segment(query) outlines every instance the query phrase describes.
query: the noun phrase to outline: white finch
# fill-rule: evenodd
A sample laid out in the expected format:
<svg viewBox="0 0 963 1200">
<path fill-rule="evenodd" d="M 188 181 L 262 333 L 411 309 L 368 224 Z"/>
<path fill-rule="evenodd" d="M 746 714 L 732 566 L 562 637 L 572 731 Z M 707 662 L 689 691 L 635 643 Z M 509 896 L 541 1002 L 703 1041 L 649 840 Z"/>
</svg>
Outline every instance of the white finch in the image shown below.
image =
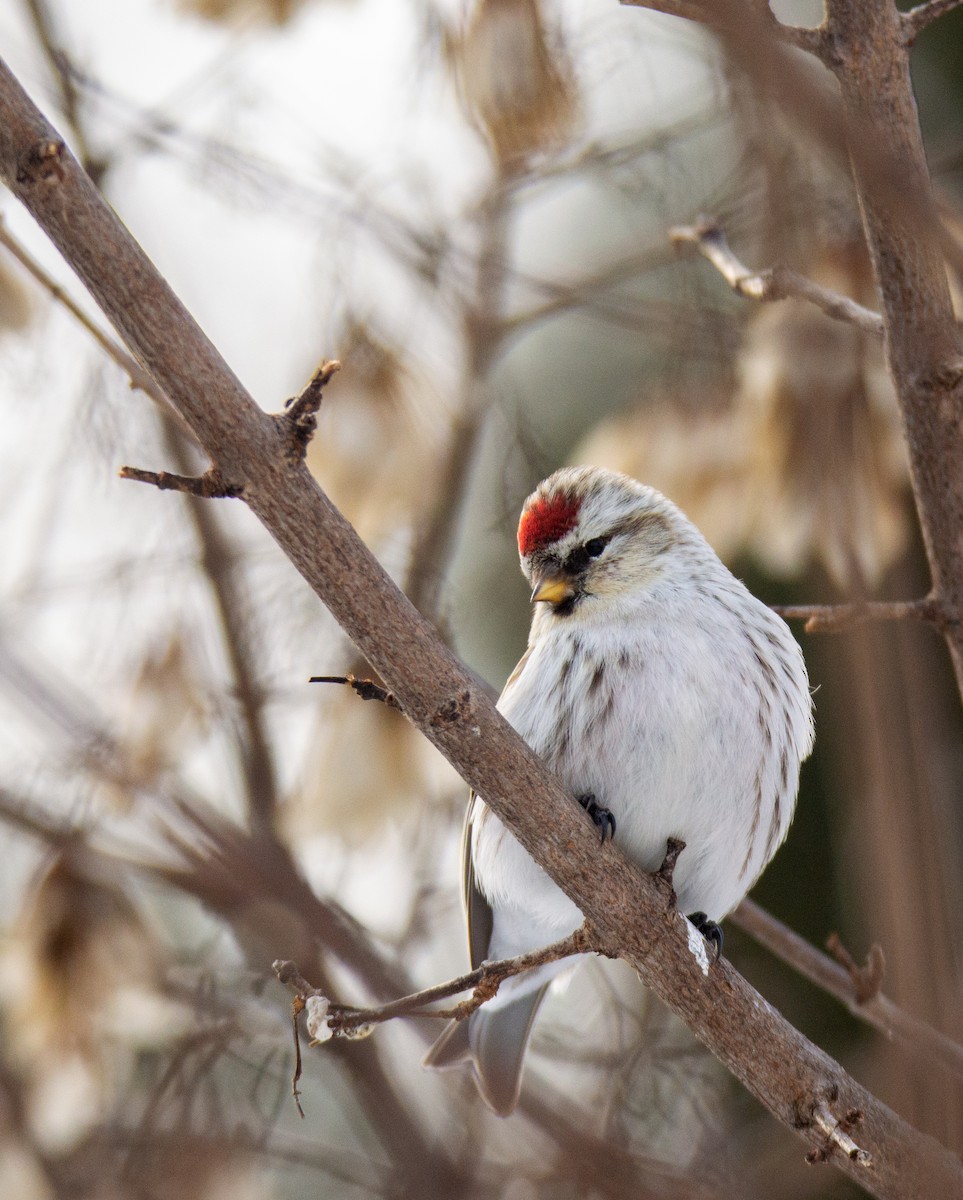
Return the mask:
<svg viewBox="0 0 963 1200">
<path fill-rule="evenodd" d="M 532 586 L 535 609 L 527 651 L 508 680 L 497 707 L 524 739 L 560 776 L 604 835 L 613 833 L 622 849 L 647 872 L 659 868 L 671 837 L 686 843 L 672 877 L 679 907 L 719 950 L 722 936 L 716 924 L 741 901 L 784 839 L 793 814 L 800 766 L 813 742 L 812 704 L 803 653 L 783 622 L 730 573 L 691 522 L 665 496 L 623 475 L 595 468 L 564 468 L 540 484 L 523 507 L 517 536 L 522 570 Z M 581 914 L 477 796 L 471 796 L 464 839 L 464 883 L 472 964 L 528 952 L 566 935 L 581 923 Z M 552 977 L 569 964 L 563 960 L 513 978 L 467 1020 L 450 1024 L 425 1061 L 440 1068 L 471 1058 L 481 1095 L 495 1112 L 507 1116 L 518 1100 L 524 1054 L 538 1006 Z"/>
</svg>

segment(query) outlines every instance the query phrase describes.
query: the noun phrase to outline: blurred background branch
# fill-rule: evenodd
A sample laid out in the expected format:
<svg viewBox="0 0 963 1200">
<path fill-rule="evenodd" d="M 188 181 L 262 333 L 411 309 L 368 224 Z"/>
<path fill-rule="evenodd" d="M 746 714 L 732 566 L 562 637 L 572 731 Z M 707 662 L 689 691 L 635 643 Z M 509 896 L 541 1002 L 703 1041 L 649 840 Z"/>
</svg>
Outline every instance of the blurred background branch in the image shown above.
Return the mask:
<svg viewBox="0 0 963 1200">
<path fill-rule="evenodd" d="M 718 270 L 736 293 L 746 298 L 764 302 L 784 300 L 792 297 L 809 301 L 830 317 L 850 322 L 866 332 L 879 336 L 883 334 L 883 322 L 879 315 L 845 297 L 813 283 L 790 269 L 779 266 L 766 268 L 762 271 L 752 271 L 739 261 L 731 251 L 722 229 L 710 218 L 702 217 L 695 226 L 676 226 L 669 230 L 670 239 L 675 245 L 692 244 Z"/>
</svg>

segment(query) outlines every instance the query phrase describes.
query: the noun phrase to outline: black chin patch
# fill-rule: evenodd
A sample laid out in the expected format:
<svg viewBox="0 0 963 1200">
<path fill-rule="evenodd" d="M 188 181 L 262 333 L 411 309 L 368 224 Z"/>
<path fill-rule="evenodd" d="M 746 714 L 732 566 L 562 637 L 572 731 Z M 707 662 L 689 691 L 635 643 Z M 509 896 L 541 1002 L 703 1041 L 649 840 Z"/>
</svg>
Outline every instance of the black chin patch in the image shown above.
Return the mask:
<svg viewBox="0 0 963 1200">
<path fill-rule="evenodd" d="M 552 606 L 553 615 L 564 617 L 570 616 L 581 599 L 582 593 L 576 592 L 572 596 L 558 604 Z"/>
</svg>

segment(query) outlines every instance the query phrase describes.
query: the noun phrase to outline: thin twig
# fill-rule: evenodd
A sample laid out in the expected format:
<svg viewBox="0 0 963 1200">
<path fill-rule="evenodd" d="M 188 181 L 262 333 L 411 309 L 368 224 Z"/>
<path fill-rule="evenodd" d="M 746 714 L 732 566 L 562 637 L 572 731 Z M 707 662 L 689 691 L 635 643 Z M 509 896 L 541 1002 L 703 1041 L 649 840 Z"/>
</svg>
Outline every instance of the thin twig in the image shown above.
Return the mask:
<svg viewBox="0 0 963 1200">
<path fill-rule="evenodd" d="M 850 299 L 817 284 L 784 265 L 778 265 L 759 271 L 750 270 L 733 253 L 721 228 L 712 218 L 700 217 L 694 226 L 674 226 L 668 233 L 673 244 L 692 244 L 719 272 L 737 294 L 745 298 L 765 302 L 795 299 L 809 301 L 831 318 L 852 324 L 866 332 L 878 337 L 882 337 L 883 325 L 881 316 Z"/>
<path fill-rule="evenodd" d="M 961 617 L 931 596 L 916 600 L 885 602 L 860 602 L 832 605 L 773 605 L 773 611 L 787 620 L 805 620 L 804 630 L 808 633 L 837 633 L 869 622 L 915 620 L 930 624 L 942 632 L 950 624 L 959 623 Z"/>
<path fill-rule="evenodd" d="M 394 693 L 389 691 L 371 679 L 358 677 L 351 673 L 345 675 L 308 677 L 311 683 L 324 683 L 350 686 L 361 699 L 380 701 L 388 706 L 401 710 L 402 706 Z M 473 684 L 493 700 L 497 700 L 499 693 L 484 679 L 465 667 L 472 677 Z"/>
<path fill-rule="evenodd" d="M 486 962 L 471 972 L 377 1007 L 363 1008 L 331 1003 L 328 1022 L 334 1033 L 338 1034 L 404 1017 L 463 1019 L 494 996 L 504 980 L 537 967 L 569 957 L 599 950 L 586 925 L 582 926 L 570 935 L 538 950 L 510 958 Z M 279 980 L 290 987 L 301 997 L 320 996 L 320 992 L 304 979 L 296 965 L 291 961 L 278 960 L 272 965 Z M 427 1006 L 469 990 L 474 993 L 471 997 L 452 1007 L 433 1010 Z"/>
<path fill-rule="evenodd" d="M 369 679 L 360 679 L 350 673 L 342 676 L 316 676 L 310 677 L 309 682 L 349 685 L 362 700 L 376 700 L 396 709 L 401 709 L 401 705 L 393 693 Z"/>
<path fill-rule="evenodd" d="M 463 1019 L 494 996 L 505 979 L 555 961 L 590 952 L 617 958 L 617 953 L 585 922 L 571 934 L 537 950 L 502 960 L 486 961 L 471 972 L 374 1008 L 366 1008 L 330 1003 L 328 1024 L 334 1033 L 339 1034 L 402 1017 Z M 323 993 L 304 978 L 296 964 L 289 960 L 275 960 L 273 967 L 279 981 L 288 986 L 301 998 L 323 997 Z M 653 877 L 670 891 L 674 905 L 672 877 L 677 861 L 686 844 L 681 839 L 669 838 L 663 863 Z M 431 1009 L 426 1006 L 469 990 L 474 994 L 451 1008 Z"/>
<path fill-rule="evenodd" d="M 163 391 L 137 361 L 121 344 L 104 332 L 10 232 L 0 213 L 0 242 L 37 282 L 82 325 L 109 357 L 127 374 L 132 386 L 142 391 L 156 401 L 166 406 L 173 417 L 182 424 L 182 418 L 171 405 Z"/>
<path fill-rule="evenodd" d="M 291 1084 L 292 1094 L 299 1116 L 304 1120 L 305 1114 L 301 1102 L 299 1084 L 302 1074 L 303 1067 L 300 1044 L 298 1017 L 305 1007 L 304 998 L 300 995 L 295 995 L 292 1002 L 292 1025 L 295 1053 L 295 1065 L 293 1070 Z"/>
<path fill-rule="evenodd" d="M 908 44 L 912 44 L 918 34 L 929 25 L 960 6 L 963 0 L 928 0 L 902 14 L 902 24 Z"/>
<path fill-rule="evenodd" d="M 144 469 L 127 466 L 122 466 L 118 472 L 120 478 L 150 484 L 163 491 L 167 490 L 176 491 L 207 499 L 218 498 L 239 498 L 243 492 L 243 486 L 227 483 L 216 468 L 210 468 L 199 476 L 187 476 L 165 471 L 156 472 Z"/>
</svg>

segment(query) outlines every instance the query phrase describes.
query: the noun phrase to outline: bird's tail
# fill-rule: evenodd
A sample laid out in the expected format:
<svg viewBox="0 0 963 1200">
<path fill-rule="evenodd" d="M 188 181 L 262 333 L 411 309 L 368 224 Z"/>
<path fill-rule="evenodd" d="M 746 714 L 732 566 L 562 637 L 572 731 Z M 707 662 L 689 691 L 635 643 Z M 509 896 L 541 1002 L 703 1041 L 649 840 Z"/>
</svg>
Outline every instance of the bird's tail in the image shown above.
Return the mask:
<svg viewBox="0 0 963 1200">
<path fill-rule="evenodd" d="M 538 1008 L 548 987 L 547 983 L 537 989 L 527 991 L 508 1003 L 496 1006 L 484 1005 L 465 1020 L 450 1022 L 428 1053 L 424 1061 L 425 1066 L 437 1069 L 454 1067 L 469 1061 L 473 1064 L 476 1083 L 483 1098 L 490 1108 L 500 1116 L 507 1116 L 514 1110 L 519 1096 L 524 1057 Z"/>
</svg>

